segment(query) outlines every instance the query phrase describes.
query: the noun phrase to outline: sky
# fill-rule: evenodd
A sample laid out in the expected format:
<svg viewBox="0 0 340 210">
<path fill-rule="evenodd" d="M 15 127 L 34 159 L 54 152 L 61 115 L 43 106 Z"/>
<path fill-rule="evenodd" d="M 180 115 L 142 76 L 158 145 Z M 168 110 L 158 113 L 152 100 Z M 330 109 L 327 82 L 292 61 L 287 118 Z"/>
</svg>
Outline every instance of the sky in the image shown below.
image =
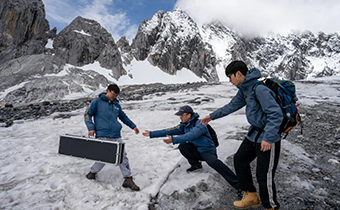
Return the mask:
<svg viewBox="0 0 340 210">
<path fill-rule="evenodd" d="M 113 38 L 117 41 L 121 36 L 125 35 L 128 40 L 132 40 L 135 36 L 141 21 L 149 19 L 159 10 L 170 11 L 177 7 L 187 12 L 199 25 L 210 21 L 216 19 L 222 20 L 226 25 L 243 34 L 264 35 L 270 32 L 285 34 L 295 30 L 309 30 L 313 32 L 317 32 L 322 31 L 327 33 L 340 32 L 340 0 L 281 0 L 236 0 L 57 0 L 43 0 L 46 11 L 46 16 L 52 28 L 56 26 L 59 32 L 78 16 L 96 20 L 113 35 Z"/>
<path fill-rule="evenodd" d="M 135 36 L 141 22 L 146 19 L 150 19 L 154 14 L 160 10 L 166 11 L 173 11 L 176 0 L 57 0 L 59 1 L 51 0 L 43 0 L 46 12 L 46 17 L 50 24 L 50 28 L 57 27 L 57 33 L 58 33 L 78 16 L 90 19 L 93 19 L 97 21 L 112 34 L 113 37 L 117 42 L 121 36 L 125 35 L 128 40 L 132 40 Z"/>
</svg>

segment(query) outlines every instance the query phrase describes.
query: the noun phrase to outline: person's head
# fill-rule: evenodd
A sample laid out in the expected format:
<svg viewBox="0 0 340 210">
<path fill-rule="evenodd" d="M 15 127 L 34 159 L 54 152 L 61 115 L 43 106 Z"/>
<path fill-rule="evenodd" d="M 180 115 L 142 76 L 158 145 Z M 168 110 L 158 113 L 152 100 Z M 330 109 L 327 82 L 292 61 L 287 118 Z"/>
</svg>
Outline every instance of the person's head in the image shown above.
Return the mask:
<svg viewBox="0 0 340 210">
<path fill-rule="evenodd" d="M 190 106 L 186 105 L 182 107 L 181 107 L 178 112 L 175 113 L 175 115 L 180 116 L 181 121 L 182 123 L 186 123 L 191 117 L 193 114 L 194 113 L 192 108 Z"/>
<path fill-rule="evenodd" d="M 243 82 L 248 71 L 248 68 L 246 64 L 242 61 L 233 61 L 226 67 L 225 72 L 226 76 L 228 77 L 230 82 L 234 85 L 237 86 Z"/>
<path fill-rule="evenodd" d="M 120 92 L 120 91 L 119 87 L 115 84 L 110 84 L 107 88 L 106 93 L 106 97 L 111 101 L 117 98 Z"/>
</svg>

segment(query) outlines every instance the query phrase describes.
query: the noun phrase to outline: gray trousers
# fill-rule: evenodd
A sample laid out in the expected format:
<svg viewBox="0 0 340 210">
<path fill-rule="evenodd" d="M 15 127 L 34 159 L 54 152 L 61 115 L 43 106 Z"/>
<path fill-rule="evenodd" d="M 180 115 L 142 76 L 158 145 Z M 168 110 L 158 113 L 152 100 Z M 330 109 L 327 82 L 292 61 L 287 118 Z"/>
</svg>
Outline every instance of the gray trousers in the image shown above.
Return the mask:
<svg viewBox="0 0 340 210">
<path fill-rule="evenodd" d="M 127 153 L 126 152 L 124 148 L 123 161 L 119 166 L 123 177 L 130 177 L 131 175 L 131 171 L 129 165 L 129 161 L 127 157 Z M 93 166 L 91 168 L 91 173 L 97 173 L 106 165 L 103 163 L 99 162 L 95 162 Z M 107 141 L 110 141 L 122 143 L 123 142 L 121 138 L 100 138 Z"/>
</svg>

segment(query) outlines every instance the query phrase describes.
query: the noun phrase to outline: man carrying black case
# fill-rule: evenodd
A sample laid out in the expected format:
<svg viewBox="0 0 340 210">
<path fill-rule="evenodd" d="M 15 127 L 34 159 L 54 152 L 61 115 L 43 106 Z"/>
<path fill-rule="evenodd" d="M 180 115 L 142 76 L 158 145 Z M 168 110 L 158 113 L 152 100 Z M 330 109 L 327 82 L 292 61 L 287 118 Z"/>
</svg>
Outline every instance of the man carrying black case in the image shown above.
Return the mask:
<svg viewBox="0 0 340 210">
<path fill-rule="evenodd" d="M 85 117 L 85 122 L 88 129 L 88 135 L 92 136 L 96 135 L 96 137 L 106 141 L 122 142 L 121 133 L 122 125 L 118 122 L 118 118 L 126 125 L 135 131 L 136 135 L 140 132 L 137 127 L 128 117 L 123 111 L 121 107 L 117 98 L 120 92 L 119 88 L 116 84 L 112 84 L 107 87 L 106 93 L 101 93 L 98 98 L 93 100 L 88 108 L 86 109 L 84 117 Z M 119 166 L 121 171 L 124 178 L 123 187 L 127 187 L 133 190 L 139 191 L 140 189 L 134 182 L 131 175 L 131 171 L 129 165 L 129 161 L 126 153 L 124 150 L 123 158 L 123 162 Z M 96 162 L 91 168 L 90 172 L 85 176 L 89 179 L 95 179 L 98 172 L 104 167 L 105 163 Z M 94 118 L 94 123 L 92 119 L 92 118 Z"/>
</svg>

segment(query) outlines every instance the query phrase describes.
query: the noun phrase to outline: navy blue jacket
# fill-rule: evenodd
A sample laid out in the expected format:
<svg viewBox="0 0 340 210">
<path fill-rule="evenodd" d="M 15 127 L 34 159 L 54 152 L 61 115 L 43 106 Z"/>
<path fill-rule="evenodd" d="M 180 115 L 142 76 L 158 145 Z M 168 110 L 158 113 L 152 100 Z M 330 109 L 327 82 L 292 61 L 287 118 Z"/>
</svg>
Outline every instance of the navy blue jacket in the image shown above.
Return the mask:
<svg viewBox="0 0 340 210">
<path fill-rule="evenodd" d="M 249 132 L 255 125 L 255 127 L 263 129 L 263 131 L 258 139 L 257 143 L 261 143 L 262 139 L 263 140 L 270 143 L 274 143 L 281 140 L 281 134 L 278 134 L 283 118 L 282 110 L 276 101 L 276 96 L 274 92 L 264 85 L 258 85 L 255 90 L 256 98 L 258 99 L 258 103 L 253 95 L 253 88 L 255 84 L 261 76 L 260 70 L 254 68 L 248 71 L 245 79 L 237 88 L 239 89 L 235 97 L 229 103 L 210 114 L 211 118 L 214 120 L 225 116 L 236 111 L 245 106 L 246 106 L 246 115 L 247 119 L 251 126 L 250 125 Z M 254 142 L 258 131 L 254 131 L 250 136 L 246 135 L 248 139 Z"/>
<path fill-rule="evenodd" d="M 99 98 L 93 100 L 90 105 L 86 110 L 84 116 L 86 125 L 89 131 L 94 129 L 97 137 L 117 138 L 121 137 L 121 133 L 122 125 L 118 122 L 118 118 L 125 124 L 133 130 L 136 126 L 128 117 L 123 111 L 117 99 L 110 102 L 104 93 L 100 93 Z M 92 117 L 94 117 L 94 122 L 92 121 Z"/>
<path fill-rule="evenodd" d="M 210 136 L 207 126 L 202 125 L 200 120 L 197 120 L 194 127 L 194 120 L 200 116 L 196 113 L 194 113 L 187 123 L 181 123 L 177 126 L 172 128 L 150 132 L 150 138 L 163 137 L 168 136 L 166 135 L 172 136 L 172 140 L 173 144 L 187 143 L 191 143 L 195 145 L 198 151 L 202 153 L 211 151 L 216 152 L 216 148 Z"/>
</svg>

